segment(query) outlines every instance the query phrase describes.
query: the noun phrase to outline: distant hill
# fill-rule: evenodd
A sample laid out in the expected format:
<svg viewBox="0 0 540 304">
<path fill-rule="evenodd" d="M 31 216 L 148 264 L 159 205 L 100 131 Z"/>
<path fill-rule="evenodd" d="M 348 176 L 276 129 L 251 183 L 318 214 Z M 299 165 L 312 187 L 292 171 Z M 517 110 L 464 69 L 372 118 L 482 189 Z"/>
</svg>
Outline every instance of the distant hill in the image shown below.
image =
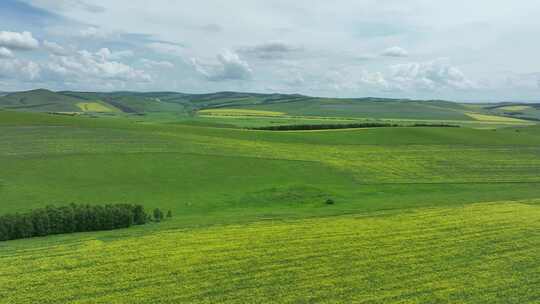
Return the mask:
<svg viewBox="0 0 540 304">
<path fill-rule="evenodd" d="M 47 90 L 41 89 L 31 91 L 11 93 L 0 98 L 0 107 L 7 109 L 24 111 L 47 112 L 77 112 L 81 110 L 77 107 L 77 103 L 85 102 L 84 100 L 64 95 Z"/>
<path fill-rule="evenodd" d="M 505 116 L 518 118 L 527 120 L 540 121 L 540 103 L 500 103 L 485 107 L 485 109 L 496 115 L 500 115 Z"/>
<path fill-rule="evenodd" d="M 440 120 L 475 120 L 473 113 L 520 118 L 532 120 L 540 119 L 540 104 L 464 104 L 440 100 L 421 100 L 395 99 L 368 97 L 364 98 L 329 98 L 313 97 L 297 94 L 269 94 L 238 92 L 220 92 L 204 94 L 189 94 L 177 92 L 85 92 L 63 91 L 56 92 L 41 89 L 31 91 L 11 93 L 0 97 L 0 109 L 38 112 L 115 113 L 137 114 L 162 113 L 176 113 L 184 115 L 195 115 L 198 111 L 206 109 L 237 109 L 278 112 L 291 116 L 302 116 L 405 119 Z"/>
</svg>

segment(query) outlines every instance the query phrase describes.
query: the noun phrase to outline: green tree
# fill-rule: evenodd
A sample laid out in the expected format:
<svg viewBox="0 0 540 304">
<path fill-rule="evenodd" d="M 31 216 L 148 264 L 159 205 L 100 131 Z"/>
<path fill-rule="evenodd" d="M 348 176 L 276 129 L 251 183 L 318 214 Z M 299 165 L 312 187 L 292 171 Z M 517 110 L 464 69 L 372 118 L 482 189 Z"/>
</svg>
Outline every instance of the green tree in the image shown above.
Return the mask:
<svg viewBox="0 0 540 304">
<path fill-rule="evenodd" d="M 156 222 L 161 222 L 161 221 L 163 218 L 163 213 L 159 208 L 155 208 L 157 209 L 154 209 L 153 213 L 154 219 Z"/>
<path fill-rule="evenodd" d="M 49 222 L 49 218 L 47 213 L 46 210 L 42 209 L 38 209 L 31 212 L 31 218 L 33 225 L 34 231 L 34 235 L 37 236 L 45 236 L 49 234 L 50 233 L 49 228 L 50 223 Z"/>
<path fill-rule="evenodd" d="M 147 215 L 144 210 L 144 207 L 140 205 L 135 205 L 133 209 L 133 220 L 136 226 L 137 225 L 142 225 L 146 223 L 148 218 Z"/>
<path fill-rule="evenodd" d="M 99 205 L 94 206 L 70 204 L 71 205 L 62 207 L 48 206 L 42 209 L 37 209 L 26 213 L 22 213 L 0 216 L 0 241 L 37 236 L 45 236 L 51 234 L 69 233 L 73 232 L 105 230 L 123 228 L 127 228 L 134 224 L 144 224 L 151 218 L 151 214 L 146 214 L 142 206 L 129 204 Z M 163 213 L 158 207 L 154 212 L 154 217 L 158 222 L 164 218 Z"/>
<path fill-rule="evenodd" d="M 10 239 L 10 230 L 8 225 L 9 217 L 7 216 L 0 216 L 0 241 L 6 241 Z"/>
</svg>

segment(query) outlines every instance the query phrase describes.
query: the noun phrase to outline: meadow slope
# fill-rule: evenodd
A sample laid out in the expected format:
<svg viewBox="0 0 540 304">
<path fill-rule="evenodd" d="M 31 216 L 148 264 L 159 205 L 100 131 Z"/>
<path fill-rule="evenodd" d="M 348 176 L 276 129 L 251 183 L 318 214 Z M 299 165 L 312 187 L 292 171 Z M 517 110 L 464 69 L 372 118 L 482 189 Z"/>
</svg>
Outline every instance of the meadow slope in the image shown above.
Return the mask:
<svg viewBox="0 0 540 304">
<path fill-rule="evenodd" d="M 539 204 L 498 203 L 494 204 L 474 204 L 466 207 L 420 209 L 407 213 L 379 212 L 368 215 L 346 216 L 292 221 L 260 222 L 255 224 L 154 232 L 142 236 L 109 239 L 106 233 L 80 235 L 76 242 L 59 239 L 52 241 L 21 241 L 0 252 L 0 263 L 5 266 L 0 269 L 0 296 L 5 303 L 187 303 L 348 303 L 535 303 L 540 301 L 539 282 L 540 264 L 537 249 L 540 244 L 540 208 Z"/>
<path fill-rule="evenodd" d="M 537 286 L 540 209 L 540 133 L 537 126 L 488 130 L 464 128 L 385 128 L 315 132 L 272 132 L 159 123 L 146 119 L 81 117 L 0 111 L 0 214 L 17 212 L 52 204 L 84 203 L 97 204 L 127 202 L 171 210 L 174 218 L 164 223 L 117 231 L 56 236 L 0 243 L 0 297 L 9 303 L 125 303 L 135 298 L 150 303 L 198 302 L 262 302 L 271 298 L 278 302 L 453 303 L 520 303 L 540 301 Z M 331 197 L 335 205 L 324 204 Z"/>
</svg>

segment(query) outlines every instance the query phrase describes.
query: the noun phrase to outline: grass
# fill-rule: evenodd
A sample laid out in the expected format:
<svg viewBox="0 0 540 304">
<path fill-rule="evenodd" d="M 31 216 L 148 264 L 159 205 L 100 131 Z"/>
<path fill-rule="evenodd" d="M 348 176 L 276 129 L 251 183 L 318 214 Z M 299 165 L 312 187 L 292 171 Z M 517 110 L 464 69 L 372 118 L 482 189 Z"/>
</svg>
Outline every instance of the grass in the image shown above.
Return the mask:
<svg viewBox="0 0 540 304">
<path fill-rule="evenodd" d="M 472 119 L 465 114 L 467 108 L 459 104 L 447 102 L 427 101 L 383 100 L 372 101 L 368 99 L 366 100 L 360 100 L 320 98 L 307 98 L 289 102 L 251 105 L 242 106 L 243 109 L 271 111 L 283 112 L 293 116 L 316 116 L 339 117 L 386 119 L 456 120 L 470 121 Z"/>
<path fill-rule="evenodd" d="M 119 303 L 131 299 L 148 303 L 255 303 L 269 301 L 280 303 L 334 303 L 338 302 L 373 303 L 534 303 L 540 300 L 540 293 L 537 288 L 540 265 L 536 250 L 540 244 L 540 208 L 537 204 L 507 203 L 472 204 L 465 207 L 420 209 L 404 213 L 385 211 L 371 214 L 287 221 L 264 221 L 247 225 L 219 226 L 186 230 L 150 231 L 138 235 L 110 238 L 111 233 L 80 234 L 76 241 L 60 237 L 31 241 L 16 241 L 0 253 L 0 260 L 3 266 L 0 270 L 0 295 L 6 303 Z"/>
<path fill-rule="evenodd" d="M 0 243 L 0 299 L 7 303 L 118 303 L 134 298 L 147 303 L 178 303 L 263 302 L 270 298 L 280 303 L 300 302 L 523 303 L 539 301 L 537 282 L 540 211 L 540 134 L 538 126 L 489 130 L 466 128 L 390 128 L 320 132 L 274 132 L 211 127 L 207 125 L 160 123 L 166 117 L 78 117 L 0 111 L 0 214 L 23 211 L 50 204 L 86 203 L 95 204 L 130 202 L 173 211 L 174 218 L 164 223 L 111 232 L 85 233 Z M 324 203 L 331 197 L 335 205 Z M 264 120 L 274 117 L 249 117 Z"/>
</svg>

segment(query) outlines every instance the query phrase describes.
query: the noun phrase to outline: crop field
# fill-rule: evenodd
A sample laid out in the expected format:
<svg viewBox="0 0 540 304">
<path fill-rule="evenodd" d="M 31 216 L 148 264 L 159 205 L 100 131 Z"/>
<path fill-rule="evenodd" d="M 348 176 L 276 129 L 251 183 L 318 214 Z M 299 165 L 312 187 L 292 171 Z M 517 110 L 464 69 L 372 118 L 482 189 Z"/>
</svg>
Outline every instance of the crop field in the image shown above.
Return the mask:
<svg viewBox="0 0 540 304">
<path fill-rule="evenodd" d="M 116 110 L 109 106 L 105 106 L 105 105 L 99 102 L 89 102 L 85 103 L 77 103 L 77 106 L 84 112 L 115 112 Z"/>
<path fill-rule="evenodd" d="M 187 230 L 153 231 L 137 235 L 112 238 L 106 234 L 83 234 L 77 239 L 60 239 L 16 242 L 0 252 L 0 262 L 5 266 L 0 269 L 0 295 L 5 303 L 115 303 L 132 299 L 152 303 L 243 303 L 247 302 L 316 303 L 352 302 L 359 303 L 535 303 L 540 301 L 539 279 L 540 264 L 537 249 L 540 245 L 540 204 L 498 202 L 470 205 L 465 207 L 418 209 L 407 213 L 379 212 L 371 214 L 290 221 L 273 221 Z"/>
<path fill-rule="evenodd" d="M 533 108 L 529 106 L 502 106 L 504 107 L 500 107 L 497 109 L 508 111 L 514 112 L 517 111 L 522 111 L 527 110 Z"/>
<path fill-rule="evenodd" d="M 321 132 L 270 132 L 181 123 L 163 123 L 150 117 L 88 117 L 0 111 L 0 214 L 20 212 L 48 205 L 83 204 L 134 203 L 171 210 L 174 218 L 162 223 L 115 231 L 72 234 L 5 242 L 0 244 L 0 298 L 6 303 L 121 303 L 134 298 L 153 303 L 207 303 L 264 302 L 270 298 L 282 303 L 324 302 L 393 303 L 532 303 L 540 301 L 537 289 L 540 258 L 535 250 L 540 244 L 540 134 L 538 126 L 503 127 L 491 128 L 383 128 Z M 252 121 L 278 118 L 250 116 Z M 330 197 L 336 203 L 329 205 L 325 203 Z"/>
<path fill-rule="evenodd" d="M 508 122 L 512 123 L 513 122 L 523 122 L 522 120 L 514 118 L 509 117 L 505 117 L 490 115 L 474 113 L 467 113 L 467 115 L 477 120 L 482 121 L 487 121 L 504 123 Z"/>
</svg>

